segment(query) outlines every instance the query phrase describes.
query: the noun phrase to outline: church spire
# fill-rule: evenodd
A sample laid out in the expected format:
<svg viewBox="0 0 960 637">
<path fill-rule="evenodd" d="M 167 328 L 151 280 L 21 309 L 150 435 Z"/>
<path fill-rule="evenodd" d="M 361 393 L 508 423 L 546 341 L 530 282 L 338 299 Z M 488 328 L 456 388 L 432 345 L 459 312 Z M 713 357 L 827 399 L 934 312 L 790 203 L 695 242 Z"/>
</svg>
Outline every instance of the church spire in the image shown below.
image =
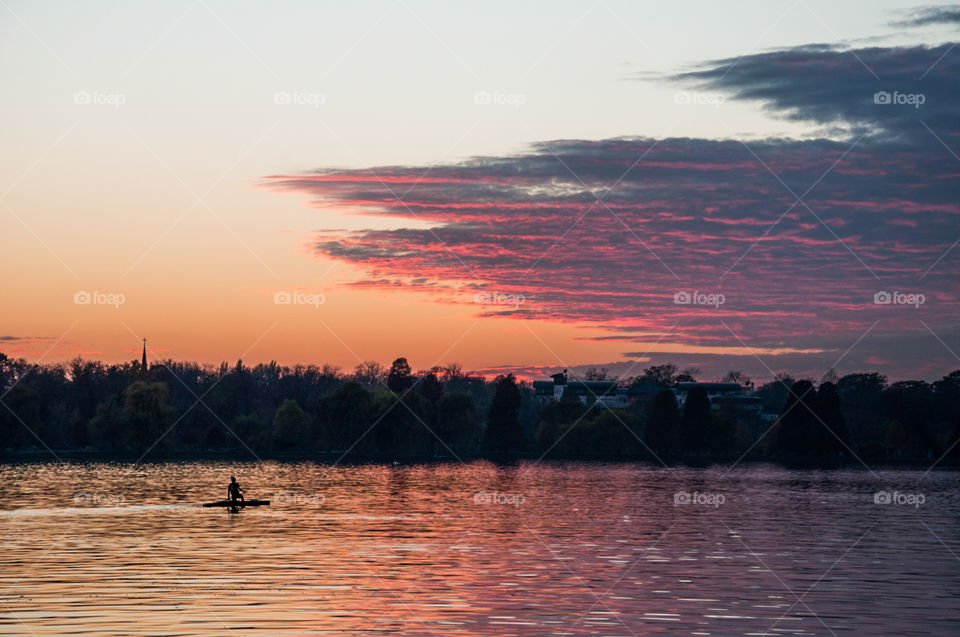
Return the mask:
<svg viewBox="0 0 960 637">
<path fill-rule="evenodd" d="M 145 374 L 148 370 L 147 366 L 146 343 L 146 338 L 143 338 L 143 348 L 141 366 L 141 372 Z"/>
</svg>

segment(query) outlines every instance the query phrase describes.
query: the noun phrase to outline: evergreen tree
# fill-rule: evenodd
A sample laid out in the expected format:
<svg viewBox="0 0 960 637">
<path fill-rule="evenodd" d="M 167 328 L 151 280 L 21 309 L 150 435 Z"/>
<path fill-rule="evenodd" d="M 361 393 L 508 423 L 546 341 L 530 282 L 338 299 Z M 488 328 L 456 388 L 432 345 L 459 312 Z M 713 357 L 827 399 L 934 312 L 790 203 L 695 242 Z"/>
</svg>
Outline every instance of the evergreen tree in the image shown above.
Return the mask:
<svg viewBox="0 0 960 637">
<path fill-rule="evenodd" d="M 645 437 L 645 441 L 650 448 L 656 451 L 672 451 L 677 449 L 679 444 L 679 435 L 680 413 L 674 392 L 668 389 L 657 392 L 649 409 Z"/>
<path fill-rule="evenodd" d="M 410 366 L 406 358 L 401 357 L 394 360 L 389 371 L 387 378 L 387 387 L 394 393 L 401 397 L 413 384 L 413 380 Z"/>
<path fill-rule="evenodd" d="M 884 433 L 882 427 L 885 417 L 883 411 L 883 394 L 887 386 L 887 376 L 873 372 L 850 374 L 841 378 L 837 384 L 837 390 L 840 397 L 846 424 L 851 437 L 860 447 L 869 446 L 882 447 Z"/>
<path fill-rule="evenodd" d="M 712 415 L 710 401 L 706 391 L 703 387 L 695 386 L 688 391 L 680 424 L 680 445 L 685 451 L 699 452 L 704 449 Z"/>
<path fill-rule="evenodd" d="M 423 417 L 433 433 L 429 435 L 429 444 L 431 456 L 440 451 L 447 452 L 443 448 L 446 443 L 439 432 L 439 402 L 443 394 L 443 386 L 438 379 L 435 371 L 431 370 L 424 375 L 417 384 L 417 389 L 423 403 Z"/>
<path fill-rule="evenodd" d="M 422 377 L 418 386 L 419 394 L 432 403 L 436 403 L 443 395 L 443 387 L 434 371 L 430 371 Z"/>
<path fill-rule="evenodd" d="M 813 409 L 816 395 L 813 389 L 813 384 L 808 380 L 799 380 L 792 385 L 779 420 L 776 441 L 776 447 L 779 452 L 794 455 L 812 455 L 823 445 L 820 441 L 824 432 L 822 425 L 817 421 Z"/>
<path fill-rule="evenodd" d="M 525 447 L 524 435 L 519 420 L 519 413 L 521 405 L 521 396 L 517 382 L 513 374 L 498 376 L 495 381 L 495 393 L 490 408 L 485 438 L 485 445 L 487 449 L 492 451 L 509 452 L 522 451 Z"/>
<path fill-rule="evenodd" d="M 819 387 L 816 399 L 816 412 L 820 419 L 818 423 L 822 427 L 826 426 L 826 436 L 823 436 L 823 443 L 820 451 L 829 454 L 843 453 L 849 449 L 850 441 L 839 395 L 835 384 L 831 382 L 824 382 Z"/>
</svg>

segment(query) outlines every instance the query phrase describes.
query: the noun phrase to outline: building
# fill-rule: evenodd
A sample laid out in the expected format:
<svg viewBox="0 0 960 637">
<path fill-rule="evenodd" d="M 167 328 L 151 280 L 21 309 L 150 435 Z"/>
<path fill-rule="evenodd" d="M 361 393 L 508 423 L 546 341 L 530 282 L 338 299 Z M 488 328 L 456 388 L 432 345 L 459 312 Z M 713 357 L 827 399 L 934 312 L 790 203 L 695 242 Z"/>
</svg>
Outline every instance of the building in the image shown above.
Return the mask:
<svg viewBox="0 0 960 637">
<path fill-rule="evenodd" d="M 678 406 L 683 409 L 690 390 L 695 387 L 700 387 L 706 390 L 712 409 L 719 409 L 721 403 L 733 404 L 739 408 L 758 412 L 762 412 L 763 402 L 761 398 L 753 394 L 752 389 L 735 382 L 678 382 L 671 389 L 676 397 Z"/>
<path fill-rule="evenodd" d="M 650 381 L 643 381 L 625 387 L 615 380 L 568 380 L 567 369 L 561 373 L 553 374 L 550 380 L 534 381 L 533 385 L 537 400 L 541 405 L 552 400 L 559 400 L 566 394 L 577 398 L 585 405 L 597 402 L 606 407 L 616 409 L 625 409 L 634 401 L 648 398 L 663 390 L 668 389 L 674 393 L 679 408 L 683 410 L 689 391 L 695 387 L 701 387 L 706 390 L 712 409 L 717 410 L 723 404 L 731 405 L 739 409 L 761 413 L 764 401 L 753 393 L 752 386 L 744 386 L 735 382 L 678 382 L 673 387 L 665 388 Z"/>
<path fill-rule="evenodd" d="M 586 405 L 596 402 L 605 407 L 613 409 L 620 409 L 628 407 L 630 403 L 629 387 L 620 387 L 617 380 L 568 380 L 567 369 L 561 373 L 551 375 L 552 380 L 534 381 L 533 385 L 537 400 L 541 404 L 554 400 L 560 400 L 564 395 L 576 397 L 580 402 Z"/>
</svg>

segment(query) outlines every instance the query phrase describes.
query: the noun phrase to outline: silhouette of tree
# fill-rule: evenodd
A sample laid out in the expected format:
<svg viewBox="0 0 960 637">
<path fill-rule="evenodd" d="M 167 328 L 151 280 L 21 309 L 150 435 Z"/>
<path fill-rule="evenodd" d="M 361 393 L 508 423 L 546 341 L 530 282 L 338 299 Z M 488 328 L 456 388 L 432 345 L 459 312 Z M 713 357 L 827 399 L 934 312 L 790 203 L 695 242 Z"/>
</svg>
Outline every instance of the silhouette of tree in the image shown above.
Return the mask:
<svg viewBox="0 0 960 637">
<path fill-rule="evenodd" d="M 664 364 L 662 365 L 652 366 L 643 370 L 642 374 L 634 379 L 634 383 L 638 384 L 642 381 L 650 381 L 657 385 L 664 387 L 675 385 L 678 368 L 675 364 Z"/>
<path fill-rule="evenodd" d="M 433 436 L 428 428 L 424 426 L 428 403 L 417 393 L 409 392 L 400 401 L 394 393 L 382 390 L 373 391 L 374 426 L 372 432 L 376 448 L 379 454 L 394 458 L 429 455 L 431 451 L 431 440 Z"/>
<path fill-rule="evenodd" d="M 761 385 L 757 390 L 757 395 L 762 398 L 764 411 L 770 413 L 781 413 L 783 406 L 787 400 L 791 388 L 795 379 L 782 372 L 776 375 L 773 381 Z"/>
<path fill-rule="evenodd" d="M 522 451 L 525 447 L 524 435 L 519 420 L 519 413 L 521 405 L 521 396 L 514 374 L 498 375 L 495 381 L 495 393 L 490 408 L 485 438 L 485 447 L 491 451 L 508 452 Z"/>
<path fill-rule="evenodd" d="M 123 441 L 135 449 L 147 448 L 158 441 L 157 448 L 164 449 L 172 447 L 172 438 L 166 435 L 174 421 L 174 411 L 169 405 L 169 393 L 166 383 L 160 382 L 135 381 L 125 390 L 122 414 Z"/>
<path fill-rule="evenodd" d="M 280 448 L 289 449 L 307 445 L 311 442 L 312 435 L 310 423 L 310 419 L 306 413 L 294 399 L 286 399 L 276 410 L 273 421 L 275 440 Z"/>
<path fill-rule="evenodd" d="M 586 406 L 571 392 L 564 391 L 559 401 L 553 400 L 546 403 L 541 407 L 539 415 L 539 422 L 536 428 L 535 436 L 537 447 L 544 452 L 555 448 L 557 441 L 567 437 L 566 431 L 582 419 L 587 410 Z M 556 451 L 561 452 L 566 451 L 566 446 L 562 446 Z M 569 442 L 573 444 L 572 438 Z"/>
<path fill-rule="evenodd" d="M 123 409 L 117 395 L 112 395 L 98 405 L 96 411 L 95 416 L 91 419 L 89 427 L 91 438 L 97 441 L 100 447 L 113 450 L 122 448 L 123 419 L 122 415 Z"/>
<path fill-rule="evenodd" d="M 902 424 L 896 420 L 884 422 L 883 431 L 883 445 L 885 449 L 887 457 L 895 458 L 903 456 L 903 451 L 907 448 L 908 437 Z"/>
<path fill-rule="evenodd" d="M 883 407 L 883 393 L 887 386 L 887 377 L 881 374 L 873 372 L 850 374 L 841 378 L 837 384 L 837 391 L 841 399 L 842 409 L 851 439 L 857 442 L 858 447 L 882 447 L 884 433 L 881 426 L 884 420 Z"/>
<path fill-rule="evenodd" d="M 576 453 L 620 457 L 630 457 L 638 455 L 642 446 L 639 441 L 640 420 L 636 415 L 625 410 L 614 410 L 602 408 L 593 410 L 593 416 L 584 420 L 577 428 L 576 437 L 577 446 Z"/>
<path fill-rule="evenodd" d="M 220 423 L 216 423 L 209 428 L 206 434 L 203 446 L 204 449 L 221 449 L 225 447 L 227 443 L 224 427 Z"/>
<path fill-rule="evenodd" d="M 431 370 L 421 378 L 418 387 L 420 395 L 430 402 L 435 404 L 443 395 L 443 386 L 440 382 L 435 372 Z"/>
<path fill-rule="evenodd" d="M 492 382 L 467 374 L 457 363 L 429 370 L 415 378 L 399 358 L 390 379 L 396 389 L 415 387 L 400 404 L 383 386 L 391 375 L 378 362 L 363 362 L 345 379 L 335 366 L 226 363 L 214 365 L 156 359 L 145 376 L 138 359 L 111 365 L 77 358 L 67 363 L 33 365 L 0 353 L 0 448 L 94 449 L 140 453 L 159 439 L 156 449 L 193 451 L 209 448 L 264 452 L 273 449 L 347 451 L 359 458 L 413 456 L 462 454 L 523 449 L 530 432 L 540 448 L 560 457 L 593 454 L 628 457 L 642 452 L 633 436 L 640 422 L 623 413 L 585 405 L 573 396 L 539 405 L 530 386 L 500 377 Z M 766 412 L 781 412 L 770 449 L 774 455 L 835 455 L 847 445 L 861 458 L 940 458 L 960 462 L 960 373 L 957 369 L 931 384 L 917 380 L 888 384 L 885 376 L 871 372 L 846 375 L 834 384 L 828 372 L 815 392 L 810 381 L 795 383 L 785 372 L 756 390 Z M 694 372 L 668 364 L 650 367 L 632 382 L 630 412 L 645 420 L 645 441 L 656 450 L 684 449 L 696 452 L 746 451 L 769 426 L 750 401 L 735 397 L 719 399 L 714 409 L 693 389 L 682 416 L 664 389 Z M 748 381 L 740 374 L 733 373 L 726 380 Z M 209 409 L 194 408 L 199 395 Z M 282 409 L 291 400 L 298 408 Z M 603 376 L 601 369 L 586 376 Z"/>
<path fill-rule="evenodd" d="M 441 378 L 444 383 L 447 383 L 461 379 L 465 376 L 462 366 L 457 363 L 451 363 L 440 368 L 442 373 Z"/>
<path fill-rule="evenodd" d="M 943 453 L 951 459 L 955 460 L 960 459 L 960 417 L 945 431 L 943 449 Z"/>
<path fill-rule="evenodd" d="M 746 404 L 735 397 L 721 397 L 717 401 L 713 419 L 714 426 L 708 433 L 708 448 L 718 453 L 731 452 L 739 450 L 756 449 L 759 453 L 764 447 L 759 446 L 767 439 L 765 435 L 770 425 L 762 419 L 760 412 L 755 410 L 754 405 Z"/>
<path fill-rule="evenodd" d="M 5 354 L 0 351 L 0 388 L 6 388 L 12 385 L 17 376 L 16 367 L 17 362 L 13 359 L 11 359 Z"/>
<path fill-rule="evenodd" d="M 777 425 L 776 445 L 778 452 L 794 455 L 809 455 L 818 453 L 821 448 L 824 431 L 815 414 L 814 407 L 816 395 L 811 380 L 799 380 L 792 385 Z"/>
<path fill-rule="evenodd" d="M 602 368 L 591 367 L 585 371 L 583 376 L 584 380 L 606 380 L 608 377 L 608 372 L 607 368 L 600 367 Z"/>
<path fill-rule="evenodd" d="M 675 394 L 670 390 L 666 389 L 656 393 L 648 413 L 645 440 L 648 445 L 656 451 L 673 451 L 679 448 L 680 413 Z"/>
<path fill-rule="evenodd" d="M 230 424 L 233 433 L 226 436 L 226 445 L 235 449 L 249 449 L 265 451 L 271 448 L 272 438 L 272 432 L 268 433 L 267 424 L 255 413 L 236 416 Z"/>
<path fill-rule="evenodd" d="M 27 441 L 27 437 L 33 438 L 29 431 L 36 431 L 40 416 L 40 395 L 35 391 L 21 382 L 7 391 L 2 400 L 7 407 L 0 406 L 0 448 L 17 450 Z"/>
<path fill-rule="evenodd" d="M 321 428 L 321 439 L 325 441 L 328 450 L 344 452 L 351 448 L 358 454 L 368 453 L 373 442 L 367 431 L 376 421 L 372 392 L 356 381 L 351 380 L 344 383 L 328 396 L 321 400 L 318 418 L 322 424 Z"/>
<path fill-rule="evenodd" d="M 352 375 L 352 379 L 358 383 L 368 387 L 380 385 L 386 376 L 385 368 L 379 362 L 373 361 L 365 361 L 360 363 L 356 366 Z"/>
<path fill-rule="evenodd" d="M 430 434 L 429 441 L 431 455 L 441 451 L 447 451 L 441 448 L 447 443 L 437 431 L 439 427 L 439 403 L 444 391 L 443 386 L 436 375 L 437 367 L 422 375 L 417 384 L 418 393 L 425 400 L 423 417 L 436 436 Z"/>
<path fill-rule="evenodd" d="M 100 361 L 87 361 L 77 358 L 70 362 L 70 374 L 72 389 L 73 403 L 82 418 L 89 419 L 96 413 L 96 407 L 109 393 L 109 388 L 106 376 L 105 366 Z"/>
<path fill-rule="evenodd" d="M 470 452 L 476 451 L 479 445 L 482 428 L 482 424 L 473 399 L 470 394 L 463 392 L 455 392 L 446 394 L 441 397 L 437 406 L 437 433 L 449 449 L 455 453 Z M 440 453 L 448 453 L 447 449 L 441 447 Z"/>
<path fill-rule="evenodd" d="M 923 381 L 901 381 L 892 384 L 883 393 L 883 405 L 887 420 L 899 422 L 903 427 L 906 437 L 907 453 L 914 456 L 931 456 L 934 443 L 930 430 L 929 421 L 933 403 L 933 398 L 930 385 Z"/>
<path fill-rule="evenodd" d="M 949 458 L 953 459 L 960 458 L 960 402 L 960 371 L 955 371 L 943 377 L 932 384 L 931 432 L 939 440 L 938 450 L 940 454 L 947 453 Z"/>
<path fill-rule="evenodd" d="M 413 384 L 411 368 L 406 358 L 400 357 L 393 361 L 387 377 L 387 385 L 390 390 L 399 396 L 404 394 Z"/>
<path fill-rule="evenodd" d="M 707 433 L 711 425 L 712 418 L 710 401 L 706 391 L 703 387 L 695 386 L 688 391 L 682 415 L 680 426 L 680 443 L 683 450 L 697 452 L 703 450 L 707 441 Z"/>
<path fill-rule="evenodd" d="M 741 371 L 735 371 L 733 370 L 726 373 L 726 375 L 722 378 L 722 382 L 726 382 L 737 383 L 743 386 L 751 385 L 751 381 L 749 377 Z"/>
<path fill-rule="evenodd" d="M 709 453 L 717 453 L 722 454 L 728 452 L 732 447 L 735 441 L 737 432 L 737 419 L 734 415 L 734 411 L 728 407 L 724 409 L 721 400 L 721 407 L 717 410 L 723 412 L 723 417 L 712 410 L 706 421 L 706 428 L 704 434 L 703 448 Z"/>
<path fill-rule="evenodd" d="M 839 395 L 835 384 L 831 382 L 823 382 L 818 389 L 816 399 L 816 411 L 821 421 L 817 423 L 827 428 L 820 451 L 833 454 L 844 453 L 849 449 L 850 441 Z"/>
<path fill-rule="evenodd" d="M 249 369 L 245 367 L 242 360 L 238 359 L 234 368 L 233 368 L 225 381 L 230 390 L 231 406 L 238 413 L 247 413 L 250 409 L 251 400 L 255 394 L 252 375 Z"/>
</svg>

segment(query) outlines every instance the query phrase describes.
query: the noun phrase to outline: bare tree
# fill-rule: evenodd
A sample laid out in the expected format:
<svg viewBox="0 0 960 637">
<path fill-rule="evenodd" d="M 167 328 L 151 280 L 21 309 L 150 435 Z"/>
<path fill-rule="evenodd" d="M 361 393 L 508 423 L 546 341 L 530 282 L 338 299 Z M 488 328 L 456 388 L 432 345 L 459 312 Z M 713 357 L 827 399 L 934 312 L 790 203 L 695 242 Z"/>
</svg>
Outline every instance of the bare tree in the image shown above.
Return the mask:
<svg viewBox="0 0 960 637">
<path fill-rule="evenodd" d="M 460 379 L 465 376 L 462 366 L 455 362 L 453 362 L 439 368 L 442 373 L 441 378 L 443 382 L 447 382 Z"/>
<path fill-rule="evenodd" d="M 722 382 L 726 382 L 737 383 L 743 386 L 751 385 L 751 380 L 744 372 L 737 370 L 731 370 L 722 378 Z"/>
<path fill-rule="evenodd" d="M 352 375 L 353 380 L 363 385 L 372 386 L 382 383 L 386 376 L 386 369 L 378 361 L 365 361 L 360 363 L 356 366 Z"/>
</svg>

